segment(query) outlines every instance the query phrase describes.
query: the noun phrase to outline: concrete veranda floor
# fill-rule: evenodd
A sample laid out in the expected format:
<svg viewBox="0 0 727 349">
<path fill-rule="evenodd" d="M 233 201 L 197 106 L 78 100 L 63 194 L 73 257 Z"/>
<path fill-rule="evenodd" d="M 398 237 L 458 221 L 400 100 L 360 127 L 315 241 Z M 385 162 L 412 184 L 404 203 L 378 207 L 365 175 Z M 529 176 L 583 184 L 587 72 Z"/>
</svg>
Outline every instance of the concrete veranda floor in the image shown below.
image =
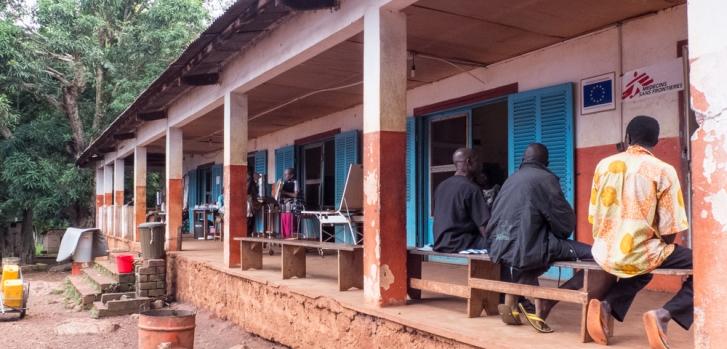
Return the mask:
<svg viewBox="0 0 727 349">
<path fill-rule="evenodd" d="M 508 326 L 503 324 L 498 317 L 467 318 L 465 312 L 466 300 L 441 295 L 424 293 L 422 301 L 412 302 L 405 306 L 382 308 L 366 304 L 361 290 L 354 289 L 344 292 L 337 292 L 335 254 L 321 257 L 311 252 L 307 258 L 307 278 L 282 280 L 280 273 L 280 255 L 264 256 L 263 270 L 225 269 L 222 264 L 222 242 L 216 241 L 184 240 L 181 253 L 185 257 L 207 262 L 228 273 L 253 280 L 287 287 L 301 294 L 312 297 L 327 297 L 335 300 L 345 307 L 402 324 L 417 329 L 472 345 L 490 348 L 601 348 L 593 343 L 581 343 L 579 337 L 580 307 L 574 304 L 560 303 L 551 313 L 548 323 L 556 332 L 551 334 L 536 333 L 530 326 Z M 640 316 L 646 310 L 659 307 L 670 298 L 671 294 L 643 290 L 636 299 L 624 323 L 616 322 L 615 335 L 609 348 L 648 348 Z M 466 278 L 465 266 L 437 263 L 426 263 L 423 267 L 424 277 L 465 283 Z M 685 331 L 672 322 L 669 328 L 669 338 L 672 348 L 693 348 L 692 331 Z"/>
</svg>

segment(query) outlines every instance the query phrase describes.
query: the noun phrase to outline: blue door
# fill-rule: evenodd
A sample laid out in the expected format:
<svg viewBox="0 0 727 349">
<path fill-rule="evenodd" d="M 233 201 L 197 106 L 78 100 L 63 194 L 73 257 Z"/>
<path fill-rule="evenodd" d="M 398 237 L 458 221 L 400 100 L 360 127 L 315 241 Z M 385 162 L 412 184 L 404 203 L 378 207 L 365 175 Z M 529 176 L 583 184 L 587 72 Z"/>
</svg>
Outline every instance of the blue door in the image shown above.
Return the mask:
<svg viewBox="0 0 727 349">
<path fill-rule="evenodd" d="M 549 150 L 549 167 L 560 179 L 562 189 L 566 198 L 572 206 L 574 202 L 574 145 L 573 86 L 570 82 L 554 86 L 511 95 L 508 100 L 509 120 L 509 174 L 515 172 L 520 165 L 524 150 L 531 143 L 536 142 L 543 143 Z M 554 268 L 545 275 L 551 278 L 559 278 L 558 270 Z M 560 277 L 566 279 L 572 277 L 572 270 L 564 270 Z"/>
</svg>

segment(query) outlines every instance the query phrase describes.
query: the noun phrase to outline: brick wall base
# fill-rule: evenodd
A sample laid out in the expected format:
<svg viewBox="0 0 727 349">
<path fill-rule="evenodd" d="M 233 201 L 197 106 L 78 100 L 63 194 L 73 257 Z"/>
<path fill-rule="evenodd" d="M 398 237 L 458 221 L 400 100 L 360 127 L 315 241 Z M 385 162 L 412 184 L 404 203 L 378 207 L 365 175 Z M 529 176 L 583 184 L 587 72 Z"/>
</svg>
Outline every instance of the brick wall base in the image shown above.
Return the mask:
<svg viewBox="0 0 727 349">
<path fill-rule="evenodd" d="M 193 304 L 198 307 L 214 313 L 217 317 L 231 321 L 247 331 L 269 340 L 296 348 L 473 348 L 468 345 L 384 319 L 350 309 L 333 299 L 324 296 L 312 298 L 296 293 L 285 287 L 257 282 L 237 275 L 229 274 L 208 264 L 178 254 L 167 260 L 167 272 L 176 289 L 175 295 L 177 300 Z"/>
</svg>

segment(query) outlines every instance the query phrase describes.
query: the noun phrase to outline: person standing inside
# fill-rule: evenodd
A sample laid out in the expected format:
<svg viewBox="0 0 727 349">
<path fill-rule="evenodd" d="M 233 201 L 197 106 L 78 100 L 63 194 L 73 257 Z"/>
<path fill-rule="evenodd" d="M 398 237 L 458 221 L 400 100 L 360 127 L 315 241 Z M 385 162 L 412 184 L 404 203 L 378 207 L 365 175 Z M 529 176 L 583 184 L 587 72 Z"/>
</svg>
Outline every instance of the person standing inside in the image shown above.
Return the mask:
<svg viewBox="0 0 727 349">
<path fill-rule="evenodd" d="M 489 209 L 480 188 L 475 182 L 475 177 L 481 173 L 479 160 L 473 150 L 468 148 L 459 148 L 453 154 L 453 162 L 455 166 L 455 174 L 438 185 L 435 192 L 434 211 L 434 232 L 435 242 L 433 247 L 434 251 L 445 253 L 457 253 L 464 250 L 473 249 L 485 249 L 484 230 L 490 216 Z"/>
<path fill-rule="evenodd" d="M 588 307 L 587 331 L 598 344 L 608 344 L 608 316 L 612 316 L 619 321 L 623 320 L 636 295 L 652 278 L 651 271 L 658 267 L 684 269 L 692 268 L 692 250 L 673 243 L 677 234 L 689 228 L 679 179 L 676 170 L 670 165 L 656 158 L 651 151 L 658 142 L 659 134 L 659 125 L 656 119 L 646 116 L 637 116 L 629 122 L 626 131 L 626 142 L 629 146 L 626 151 L 601 160 L 597 166 L 594 176 L 589 208 L 589 221 L 592 225 L 594 241 L 592 252 L 594 259 L 606 271 L 619 278 L 602 300 L 591 300 Z M 689 329 L 693 320 L 693 292 L 692 277 L 688 276 L 678 293 L 661 308 L 646 312 L 642 318 L 651 348 L 667 348 L 667 325 L 671 319 L 685 329 Z"/>
<path fill-rule="evenodd" d="M 281 191 L 281 229 L 282 237 L 286 239 L 292 238 L 295 230 L 295 225 L 294 212 L 295 206 L 299 197 L 299 188 L 295 173 L 295 169 L 291 168 L 286 168 L 283 173 L 283 181 Z"/>
</svg>

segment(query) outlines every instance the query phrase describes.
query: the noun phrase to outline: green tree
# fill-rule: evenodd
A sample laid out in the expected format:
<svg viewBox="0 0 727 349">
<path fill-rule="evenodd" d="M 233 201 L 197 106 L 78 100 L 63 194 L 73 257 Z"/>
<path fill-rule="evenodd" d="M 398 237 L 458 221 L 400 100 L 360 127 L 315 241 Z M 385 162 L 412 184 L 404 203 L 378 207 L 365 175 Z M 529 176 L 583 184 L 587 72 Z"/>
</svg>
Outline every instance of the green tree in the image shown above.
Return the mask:
<svg viewBox="0 0 727 349">
<path fill-rule="evenodd" d="M 91 139 L 127 106 L 156 77 L 207 24 L 209 16 L 201 0 L 39 0 L 33 9 L 18 0 L 0 0 L 0 254 L 13 253 L 27 259 L 32 250 L 32 228 L 70 225 L 83 226 L 91 223 L 93 196 L 92 171 L 75 167 L 74 161 Z M 21 238 L 4 235 L 3 222 L 22 217 L 23 225 Z"/>
</svg>

